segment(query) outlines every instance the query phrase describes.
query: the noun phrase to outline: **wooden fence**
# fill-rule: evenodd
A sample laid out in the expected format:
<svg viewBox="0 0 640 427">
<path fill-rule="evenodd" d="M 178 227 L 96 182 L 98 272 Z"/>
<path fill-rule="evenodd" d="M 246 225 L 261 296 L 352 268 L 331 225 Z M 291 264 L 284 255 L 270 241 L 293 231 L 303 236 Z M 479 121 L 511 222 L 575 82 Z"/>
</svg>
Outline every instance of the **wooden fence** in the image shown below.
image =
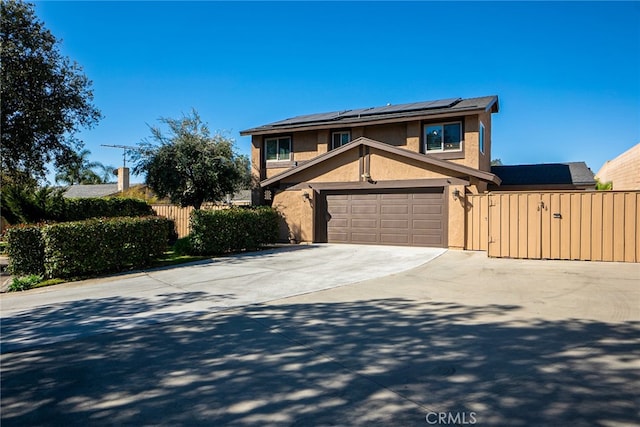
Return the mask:
<svg viewBox="0 0 640 427">
<path fill-rule="evenodd" d="M 465 249 L 474 250 L 487 250 L 489 256 L 496 257 L 633 262 L 640 262 L 640 191 L 608 191 L 604 192 L 531 192 L 493 193 L 468 196 Z"/>
<path fill-rule="evenodd" d="M 183 208 L 177 205 L 159 204 L 153 204 L 152 207 L 157 215 L 165 217 L 174 220 L 178 237 L 184 237 L 188 235 L 190 231 L 190 226 L 189 221 L 190 215 L 193 210 L 192 206 Z M 207 205 L 203 205 L 202 209 L 211 210 L 221 210 L 230 208 L 226 205 L 216 205 L 211 204 Z"/>
</svg>

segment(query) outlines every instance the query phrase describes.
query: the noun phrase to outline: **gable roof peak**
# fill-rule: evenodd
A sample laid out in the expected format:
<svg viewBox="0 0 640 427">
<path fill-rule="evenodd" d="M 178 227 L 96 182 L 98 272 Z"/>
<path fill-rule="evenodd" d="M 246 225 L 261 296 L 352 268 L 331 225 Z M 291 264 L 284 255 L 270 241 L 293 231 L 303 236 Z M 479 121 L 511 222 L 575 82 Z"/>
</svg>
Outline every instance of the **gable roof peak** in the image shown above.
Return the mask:
<svg viewBox="0 0 640 427">
<path fill-rule="evenodd" d="M 501 183 L 501 179 L 493 173 L 483 171 L 455 163 L 445 160 L 435 158 L 430 156 L 394 146 L 362 136 L 338 148 L 322 154 L 307 162 L 300 166 L 295 166 L 277 175 L 260 182 L 260 186 L 264 188 L 272 185 L 284 179 L 332 158 L 340 155 L 345 152 L 352 150 L 360 146 L 367 146 L 381 151 L 421 162 L 425 164 L 467 175 L 472 176 L 484 181 L 491 182 L 498 185 Z"/>
</svg>

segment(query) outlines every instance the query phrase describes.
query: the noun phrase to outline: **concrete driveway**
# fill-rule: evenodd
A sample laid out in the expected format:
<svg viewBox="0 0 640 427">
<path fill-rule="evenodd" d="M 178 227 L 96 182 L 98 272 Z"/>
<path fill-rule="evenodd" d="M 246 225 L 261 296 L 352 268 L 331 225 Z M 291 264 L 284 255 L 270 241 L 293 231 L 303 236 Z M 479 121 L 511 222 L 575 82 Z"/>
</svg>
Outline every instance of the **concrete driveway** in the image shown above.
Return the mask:
<svg viewBox="0 0 640 427">
<path fill-rule="evenodd" d="M 350 245 L 300 245 L 212 259 L 183 266 L 72 283 L 19 293 L 4 294 L 0 300 L 0 315 L 2 319 L 2 352 L 102 333 L 116 329 L 130 329 L 144 324 L 209 313 L 331 288 L 409 270 L 441 255 L 446 250 L 435 248 L 417 248 Z M 74 306 L 74 316 L 69 316 L 66 307 Z M 132 301 L 145 302 L 132 305 Z M 129 307 L 123 313 L 122 307 Z"/>
<path fill-rule="evenodd" d="M 291 297 L 216 311 L 222 298 L 233 302 L 226 280 L 209 280 L 209 287 L 198 283 L 142 286 L 140 295 L 104 296 L 106 285 L 122 283 L 120 279 L 81 287 L 96 289 L 96 295 L 54 302 L 58 291 L 47 292 L 50 303 L 20 311 L 18 303 L 4 311 L 9 302 L 32 296 L 2 296 L 2 425 L 274 425 L 278 426 L 361 425 L 399 426 L 450 425 L 637 425 L 640 376 L 640 265 L 628 264 L 487 259 L 484 253 L 449 251 L 426 263 L 416 259 L 415 269 L 400 269 L 321 291 L 304 290 Z M 305 251 L 320 253 L 329 245 L 285 253 L 277 251 L 265 257 L 286 255 L 292 267 L 274 270 L 284 279 Z M 398 248 L 369 248 L 386 255 L 353 269 L 391 262 Z M 342 257 L 362 247 L 340 246 Z M 245 283 L 252 288 L 262 284 L 257 275 Z M 48 340 L 44 338 L 67 332 L 70 336 Z M 235 260 L 217 264 L 223 272 Z M 327 282 L 335 269 L 322 272 Z M 141 284 L 150 276 L 138 275 Z M 168 292 L 175 285 L 186 289 Z M 177 274 L 177 268 L 161 274 Z"/>
</svg>

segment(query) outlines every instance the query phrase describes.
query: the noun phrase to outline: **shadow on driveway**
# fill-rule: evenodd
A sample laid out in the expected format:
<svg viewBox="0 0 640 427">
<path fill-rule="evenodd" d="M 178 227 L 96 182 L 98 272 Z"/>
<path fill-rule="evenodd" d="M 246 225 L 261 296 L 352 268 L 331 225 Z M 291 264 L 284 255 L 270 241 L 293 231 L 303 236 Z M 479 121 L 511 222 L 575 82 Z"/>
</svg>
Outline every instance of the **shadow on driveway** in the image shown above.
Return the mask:
<svg viewBox="0 0 640 427">
<path fill-rule="evenodd" d="M 514 305 L 477 306 L 391 298 L 334 303 L 258 305 L 198 318 L 183 318 L 102 334 L 3 354 L 2 359 L 2 425 L 238 425 L 337 425 L 424 426 L 428 411 L 474 412 L 477 425 L 606 425 L 638 423 L 638 404 L 640 323 L 614 324 L 591 321 L 517 321 L 503 315 L 520 308 Z M 65 322 L 92 322 L 91 312 L 122 318 L 147 310 L 148 300 L 132 299 L 88 300 L 34 309 L 30 314 L 3 319 L 2 334 L 43 324 L 53 332 Z M 482 321 L 489 314 L 505 320 Z M 165 304 L 183 303 L 166 296 Z M 198 292 L 177 298 L 200 298 Z"/>
<path fill-rule="evenodd" d="M 202 309 L 200 313 L 214 310 L 216 303 L 227 302 L 236 298 L 234 294 L 215 294 L 204 292 L 182 292 L 180 293 L 161 294 L 151 298 L 114 297 L 95 299 L 88 299 L 35 307 L 3 318 L 0 327 L 2 342 L 0 343 L 1 353 L 7 353 L 48 344 L 75 339 L 80 337 L 107 333 L 120 329 L 130 329 L 152 323 L 175 321 L 181 317 L 193 316 L 192 312 L 176 313 L 176 307 L 182 307 L 188 304 L 199 303 L 203 308 L 209 303 L 208 310 Z"/>
</svg>

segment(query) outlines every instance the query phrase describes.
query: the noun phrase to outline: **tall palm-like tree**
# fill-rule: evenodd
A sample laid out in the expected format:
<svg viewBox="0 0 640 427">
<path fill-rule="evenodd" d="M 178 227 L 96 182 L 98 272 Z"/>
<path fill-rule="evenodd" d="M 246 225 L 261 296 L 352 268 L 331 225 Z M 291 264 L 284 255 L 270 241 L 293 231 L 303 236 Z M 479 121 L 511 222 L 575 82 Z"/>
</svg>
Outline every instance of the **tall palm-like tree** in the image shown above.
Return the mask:
<svg viewBox="0 0 640 427">
<path fill-rule="evenodd" d="M 61 168 L 55 176 L 55 183 L 60 184 L 72 185 L 75 184 L 100 184 L 105 183 L 104 178 L 97 173 L 92 169 L 99 168 L 103 169 L 106 167 L 99 162 L 91 162 L 88 158 L 91 153 L 88 149 L 83 149 L 83 150 L 75 154 L 75 156 L 65 167 Z"/>
<path fill-rule="evenodd" d="M 117 172 L 117 168 L 112 165 L 105 165 L 99 162 L 93 162 L 97 164 L 97 169 L 99 169 L 99 175 L 103 183 L 112 183 L 116 182 Z"/>
</svg>

